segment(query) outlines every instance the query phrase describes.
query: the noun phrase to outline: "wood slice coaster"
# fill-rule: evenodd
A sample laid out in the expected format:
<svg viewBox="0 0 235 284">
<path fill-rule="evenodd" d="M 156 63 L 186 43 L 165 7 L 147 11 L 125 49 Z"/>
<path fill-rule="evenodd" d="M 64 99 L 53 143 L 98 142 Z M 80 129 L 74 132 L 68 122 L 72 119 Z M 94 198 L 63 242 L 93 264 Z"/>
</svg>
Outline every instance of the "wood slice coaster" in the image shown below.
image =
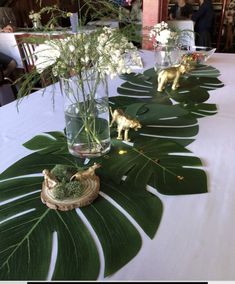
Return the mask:
<svg viewBox="0 0 235 284">
<path fill-rule="evenodd" d="M 94 176 L 94 177 L 89 178 L 81 182 L 83 186 L 83 193 L 81 197 L 77 198 L 70 198 L 63 200 L 56 199 L 53 195 L 53 191 L 46 186 L 45 182 L 43 182 L 41 197 L 42 202 L 48 206 L 49 208 L 58 210 L 65 211 L 71 210 L 75 208 L 80 207 L 86 206 L 92 203 L 98 196 L 100 185 L 99 177 L 98 176 Z"/>
<path fill-rule="evenodd" d="M 99 194 L 100 184 L 100 180 L 98 176 L 94 174 L 94 171 L 93 174 L 86 175 L 86 176 L 81 178 L 80 181 L 82 187 L 82 191 L 80 196 L 78 197 L 68 197 L 64 199 L 59 199 L 54 196 L 54 189 L 55 189 L 57 185 L 51 186 L 44 178 L 44 181 L 42 185 L 41 198 L 42 202 L 47 205 L 47 207 L 57 210 L 66 211 L 74 209 L 74 208 L 86 206 L 90 204 L 97 198 Z"/>
</svg>

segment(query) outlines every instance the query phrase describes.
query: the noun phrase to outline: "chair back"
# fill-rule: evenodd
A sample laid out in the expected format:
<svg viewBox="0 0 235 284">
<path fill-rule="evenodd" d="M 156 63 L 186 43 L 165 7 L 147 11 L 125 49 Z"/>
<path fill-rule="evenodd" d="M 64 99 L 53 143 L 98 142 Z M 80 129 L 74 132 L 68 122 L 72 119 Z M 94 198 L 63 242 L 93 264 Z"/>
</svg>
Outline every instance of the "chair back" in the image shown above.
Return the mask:
<svg viewBox="0 0 235 284">
<path fill-rule="evenodd" d="M 47 40 L 53 38 L 61 38 L 64 36 L 62 35 L 56 35 L 36 34 L 32 34 L 26 33 L 28 34 L 15 34 L 15 37 L 16 41 L 21 57 L 24 67 L 25 71 L 30 73 L 35 67 L 36 56 L 34 54 L 36 46 L 42 44 Z"/>
<path fill-rule="evenodd" d="M 43 44 L 46 40 L 50 39 L 59 38 L 64 38 L 64 34 L 47 35 L 49 34 L 32 34 L 26 33 L 28 34 L 15 34 L 15 37 L 16 41 L 20 54 L 23 63 L 24 69 L 26 73 L 31 73 L 35 68 L 36 57 L 34 53 L 35 52 L 35 48 L 41 44 Z M 44 87 L 51 83 L 50 82 L 50 81 L 45 78 L 44 77 L 42 73 L 41 78 L 41 85 Z"/>
<path fill-rule="evenodd" d="M 15 37 L 17 44 L 21 57 L 25 71 L 28 73 L 30 73 L 35 66 L 35 63 L 36 59 L 34 55 L 33 54 L 37 45 L 37 44 L 32 35 L 28 34 L 15 34 Z"/>
</svg>

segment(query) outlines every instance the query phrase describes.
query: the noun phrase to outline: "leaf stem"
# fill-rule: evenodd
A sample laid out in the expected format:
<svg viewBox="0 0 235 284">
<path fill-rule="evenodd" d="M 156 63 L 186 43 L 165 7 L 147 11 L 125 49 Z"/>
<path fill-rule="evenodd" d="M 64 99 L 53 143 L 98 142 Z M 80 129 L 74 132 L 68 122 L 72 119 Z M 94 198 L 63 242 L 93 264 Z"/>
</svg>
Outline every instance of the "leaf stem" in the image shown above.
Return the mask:
<svg viewBox="0 0 235 284">
<path fill-rule="evenodd" d="M 8 268 L 8 273 L 10 272 L 9 263 L 10 258 L 13 256 L 18 249 L 24 242 L 26 239 L 27 241 L 29 237 L 34 230 L 37 226 L 44 218 L 48 213 L 50 211 L 49 207 L 42 215 L 38 220 L 32 227 L 29 231 L 24 237 L 16 246 L 15 248 L 3 263 L 0 268 L 1 270 L 6 264 Z"/>
<path fill-rule="evenodd" d="M 159 164 L 159 163 L 145 155 L 144 153 L 133 147 L 133 150 L 144 157 L 148 160 L 149 160 L 160 167 L 165 171 L 169 173 L 170 174 L 171 174 L 176 177 L 180 176 L 174 173 L 174 172 Z"/>
</svg>

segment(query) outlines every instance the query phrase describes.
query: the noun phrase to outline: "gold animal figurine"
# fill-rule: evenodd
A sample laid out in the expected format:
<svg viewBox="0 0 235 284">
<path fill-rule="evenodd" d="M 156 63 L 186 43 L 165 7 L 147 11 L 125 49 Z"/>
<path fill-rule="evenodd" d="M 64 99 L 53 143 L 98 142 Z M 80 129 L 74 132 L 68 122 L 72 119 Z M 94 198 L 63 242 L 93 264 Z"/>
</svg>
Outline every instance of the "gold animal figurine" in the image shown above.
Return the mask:
<svg viewBox="0 0 235 284">
<path fill-rule="evenodd" d="M 158 87 L 157 91 L 160 92 L 162 92 L 169 81 L 172 82 L 173 80 L 172 86 L 172 90 L 176 90 L 179 86 L 179 80 L 180 76 L 188 71 L 188 66 L 184 64 L 182 64 L 180 65 L 168 68 L 165 69 L 160 71 L 158 74 Z"/>
<path fill-rule="evenodd" d="M 95 171 L 96 169 L 101 167 L 101 165 L 99 164 L 93 163 L 95 164 L 87 169 L 88 170 L 78 172 L 73 175 L 70 179 L 70 181 L 76 180 L 79 181 L 95 176 Z"/>
<path fill-rule="evenodd" d="M 59 184 L 58 180 L 57 179 L 49 170 L 45 169 L 44 169 L 42 173 L 43 173 L 44 177 L 44 182 L 45 184 L 48 188 L 50 190 L 52 189 Z"/>
<path fill-rule="evenodd" d="M 142 127 L 140 123 L 137 119 L 133 119 L 126 115 L 121 109 L 117 109 L 113 111 L 112 110 L 110 107 L 110 111 L 112 118 L 112 120 L 110 126 L 111 128 L 114 122 L 116 122 L 117 126 L 117 130 L 118 134 L 117 139 L 122 140 L 123 140 L 122 133 L 123 130 L 124 132 L 124 141 L 130 141 L 130 139 L 128 137 L 128 133 L 130 129 L 134 129 L 136 131 L 140 128 Z"/>
</svg>

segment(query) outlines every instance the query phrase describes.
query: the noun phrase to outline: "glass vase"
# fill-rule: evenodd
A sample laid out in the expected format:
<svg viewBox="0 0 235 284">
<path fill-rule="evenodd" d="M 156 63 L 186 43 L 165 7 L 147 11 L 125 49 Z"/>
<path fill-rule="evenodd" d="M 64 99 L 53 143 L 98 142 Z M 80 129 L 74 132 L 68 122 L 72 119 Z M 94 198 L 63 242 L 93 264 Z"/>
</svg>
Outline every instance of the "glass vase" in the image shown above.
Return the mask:
<svg viewBox="0 0 235 284">
<path fill-rule="evenodd" d="M 42 25 L 40 19 L 36 19 L 38 20 L 34 20 L 32 21 L 33 25 L 33 29 L 35 30 L 38 30 L 42 28 Z"/>
<path fill-rule="evenodd" d="M 70 20 L 72 31 L 72 33 L 77 33 L 79 29 L 79 26 L 78 13 L 72 13 L 71 17 L 70 15 Z"/>
<path fill-rule="evenodd" d="M 181 53 L 180 49 L 176 46 L 168 45 L 157 45 L 155 48 L 154 52 L 155 56 L 155 70 L 158 71 L 180 64 L 181 58 Z"/>
<path fill-rule="evenodd" d="M 111 144 L 109 124 L 109 115 L 108 92 L 107 82 L 105 78 L 101 80 L 97 74 L 87 75 L 88 74 L 83 75 L 79 77 L 74 76 L 68 79 L 62 78 L 60 80 L 62 92 L 64 96 L 65 122 L 66 124 L 66 134 L 69 152 L 73 155 L 82 158 L 92 158 L 101 156 L 109 152 Z"/>
</svg>

